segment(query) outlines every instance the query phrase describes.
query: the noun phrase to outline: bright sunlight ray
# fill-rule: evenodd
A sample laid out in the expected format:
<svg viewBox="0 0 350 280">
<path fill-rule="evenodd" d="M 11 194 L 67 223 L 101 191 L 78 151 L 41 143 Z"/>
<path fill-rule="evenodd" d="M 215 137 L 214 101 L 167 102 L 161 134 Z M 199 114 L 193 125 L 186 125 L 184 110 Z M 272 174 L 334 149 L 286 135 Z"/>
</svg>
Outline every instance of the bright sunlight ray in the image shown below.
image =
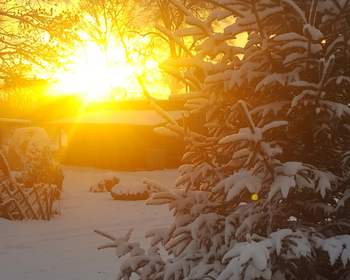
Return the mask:
<svg viewBox="0 0 350 280">
<path fill-rule="evenodd" d="M 72 63 L 69 67 L 68 71 L 56 74 L 56 78 L 59 82 L 55 90 L 60 94 L 72 94 L 76 93 L 84 95 L 84 99 L 88 101 L 95 100 L 107 99 L 112 97 L 112 93 L 117 89 L 125 91 L 132 88 L 131 81 L 134 74 L 133 68 L 125 62 L 122 51 L 118 52 L 114 51 L 113 55 L 108 54 L 108 61 L 111 61 L 110 65 L 107 64 L 107 60 L 105 55 L 95 43 L 90 43 L 84 49 L 84 55 L 71 57 Z"/>
</svg>

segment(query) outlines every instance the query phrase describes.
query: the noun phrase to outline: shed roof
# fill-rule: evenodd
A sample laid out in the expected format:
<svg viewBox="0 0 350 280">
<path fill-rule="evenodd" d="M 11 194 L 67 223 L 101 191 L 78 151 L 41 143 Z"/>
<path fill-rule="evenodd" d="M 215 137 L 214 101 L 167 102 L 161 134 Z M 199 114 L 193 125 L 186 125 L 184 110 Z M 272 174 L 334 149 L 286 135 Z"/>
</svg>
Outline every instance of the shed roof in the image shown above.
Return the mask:
<svg viewBox="0 0 350 280">
<path fill-rule="evenodd" d="M 7 118 L 0 118 L 0 124 L 7 124 L 7 125 L 11 124 L 22 125 L 27 125 L 31 124 L 31 121 L 29 120 L 23 119 Z"/>
<path fill-rule="evenodd" d="M 97 111 L 85 112 L 77 116 L 70 117 L 61 119 L 54 121 L 48 123 L 50 124 L 126 124 L 131 125 L 152 126 L 156 126 L 168 122 L 154 110 L 117 110 L 113 111 L 109 110 L 107 111 Z M 184 112 L 186 117 L 190 116 L 189 115 L 189 111 L 177 110 L 175 111 L 166 111 L 170 116 L 176 120 L 182 119 L 182 112 Z"/>
</svg>

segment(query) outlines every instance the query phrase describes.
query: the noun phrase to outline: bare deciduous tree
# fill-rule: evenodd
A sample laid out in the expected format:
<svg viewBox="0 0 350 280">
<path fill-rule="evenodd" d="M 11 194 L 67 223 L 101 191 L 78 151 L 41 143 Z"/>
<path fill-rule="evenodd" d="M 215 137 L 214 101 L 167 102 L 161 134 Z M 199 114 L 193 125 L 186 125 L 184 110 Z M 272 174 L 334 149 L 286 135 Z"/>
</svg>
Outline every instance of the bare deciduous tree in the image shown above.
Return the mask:
<svg viewBox="0 0 350 280">
<path fill-rule="evenodd" d="M 6 114 L 13 113 L 22 110 L 34 97 L 34 92 L 38 91 L 37 85 L 43 86 L 45 80 L 49 79 L 50 73 L 64 66 L 67 61 L 68 46 L 72 46 L 76 39 L 74 26 L 78 20 L 76 16 L 63 7 L 55 5 L 45 1 L 39 0 L 18 1 L 0 0 L 0 101 L 8 110 Z"/>
<path fill-rule="evenodd" d="M 144 79 L 145 73 L 141 68 L 145 63 L 151 54 L 152 48 L 152 44 L 143 44 L 141 49 L 139 46 L 140 36 L 136 30 L 136 16 L 135 3 L 130 0 L 111 1 L 105 0 L 96 0 L 92 1 L 86 0 L 82 0 L 79 4 L 80 11 L 82 20 L 80 24 L 80 29 L 88 36 L 84 40 L 96 43 L 103 53 L 105 57 L 106 64 L 110 67 L 117 66 L 121 64 L 128 64 L 134 69 L 135 77 L 142 90 L 144 96 L 148 99 L 152 98 L 148 90 Z M 116 51 L 121 48 L 124 51 L 125 61 L 113 61 L 109 58 L 108 53 L 111 49 Z"/>
<path fill-rule="evenodd" d="M 75 33 L 73 27 L 77 20 L 75 16 L 67 11 L 59 10 L 56 6 L 40 0 L 32 0 L 20 2 L 14 1 L 2 0 L 0 3 L 0 79 L 4 80 L 8 85 L 10 84 L 23 86 L 29 80 L 31 84 L 37 77 L 38 72 L 53 70 L 56 67 L 64 65 L 66 58 L 64 51 L 64 45 L 72 43 Z"/>
</svg>

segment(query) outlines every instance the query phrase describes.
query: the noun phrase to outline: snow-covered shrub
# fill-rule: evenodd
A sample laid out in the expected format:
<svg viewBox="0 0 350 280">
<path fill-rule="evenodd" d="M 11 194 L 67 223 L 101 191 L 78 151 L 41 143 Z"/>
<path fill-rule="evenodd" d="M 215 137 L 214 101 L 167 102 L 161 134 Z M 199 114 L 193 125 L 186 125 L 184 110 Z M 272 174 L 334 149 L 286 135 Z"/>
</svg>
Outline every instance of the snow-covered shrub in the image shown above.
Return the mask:
<svg viewBox="0 0 350 280">
<path fill-rule="evenodd" d="M 91 192 L 98 193 L 103 192 L 107 192 L 107 191 L 104 184 L 104 180 L 101 180 L 97 183 L 95 183 L 91 185 L 89 191 Z"/>
<path fill-rule="evenodd" d="M 145 185 L 144 186 L 141 182 L 137 184 L 133 184 L 132 182 L 124 183 L 126 182 L 119 184 L 114 186 L 111 190 L 111 194 L 114 199 L 119 200 L 145 200 L 149 198 L 149 193 Z"/>
<path fill-rule="evenodd" d="M 103 179 L 102 179 L 97 183 L 93 184 L 90 188 L 90 192 L 111 192 L 112 188 L 120 182 L 120 177 L 118 173 L 114 172 L 109 172 L 105 174 Z"/>
<path fill-rule="evenodd" d="M 27 127 L 16 129 L 10 141 L 8 156 L 9 165 L 11 170 L 21 172 L 21 180 L 25 185 L 27 187 L 31 187 L 36 183 L 44 183 L 55 184 L 59 190 L 58 195 L 62 188 L 64 176 L 63 172 L 59 165 L 52 156 L 50 151 L 49 138 L 46 132 L 43 128 L 35 127 Z"/>
<path fill-rule="evenodd" d="M 120 175 L 118 173 L 114 172 L 108 172 L 105 176 L 103 180 L 104 181 L 104 185 L 107 192 L 110 192 L 115 185 L 119 184 L 120 180 Z"/>
<path fill-rule="evenodd" d="M 98 183 L 93 184 L 90 188 L 90 192 L 96 192 L 94 193 L 105 192 L 110 192 L 111 196 L 116 200 L 144 200 L 149 198 L 149 191 L 146 186 L 141 183 L 135 184 L 131 182 L 120 182 L 120 177 L 118 173 L 114 172 L 107 172 L 104 176 Z"/>
<path fill-rule="evenodd" d="M 193 36 L 192 49 L 182 46 L 187 53 L 192 53 L 192 58 L 165 62 L 163 68 L 178 76 L 178 70 L 187 69 L 183 77 L 193 91 L 187 94 L 187 105 L 194 113 L 205 111 L 207 133 L 200 134 L 192 132 L 185 124 L 181 128 L 168 115 L 169 124 L 157 131 L 180 134 L 188 145 L 175 190 L 164 188 L 149 199 L 148 204 L 168 203 L 175 217 L 169 227 L 150 230 L 146 235 L 150 240 L 151 248 L 146 252 L 130 241 L 130 232 L 126 237 L 110 238 L 113 242 L 102 247 L 116 247 L 120 255 L 130 255 L 121 266 L 118 279 L 129 279 L 134 272 L 141 279 L 282 279 L 350 279 L 350 199 L 348 155 L 350 144 L 350 51 L 350 0 L 213 0 L 219 7 L 203 21 L 196 18 L 179 3 L 172 1 L 186 16 L 189 27 L 169 35 L 177 42 L 182 43 L 182 37 Z M 236 34 L 247 34 L 247 40 L 242 48 L 235 45 Z M 163 246 L 169 255 L 164 260 L 158 252 L 158 246 Z M 204 83 L 197 79 L 195 73 L 200 68 L 205 76 Z"/>
<path fill-rule="evenodd" d="M 111 189 L 111 194 L 114 199 L 121 200 L 145 200 L 151 197 L 153 194 L 158 193 L 168 192 L 171 190 L 159 182 L 145 178 L 143 178 L 142 183 L 136 184 L 130 183 L 123 183 L 119 185 L 114 186 L 112 190 Z"/>
</svg>

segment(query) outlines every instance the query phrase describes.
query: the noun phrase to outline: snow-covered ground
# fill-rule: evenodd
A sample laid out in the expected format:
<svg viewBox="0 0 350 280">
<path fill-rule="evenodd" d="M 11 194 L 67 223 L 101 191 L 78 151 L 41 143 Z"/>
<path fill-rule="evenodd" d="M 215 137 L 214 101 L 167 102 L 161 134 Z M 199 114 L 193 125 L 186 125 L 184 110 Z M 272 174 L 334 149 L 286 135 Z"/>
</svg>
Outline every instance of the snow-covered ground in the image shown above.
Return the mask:
<svg viewBox="0 0 350 280">
<path fill-rule="evenodd" d="M 0 280 L 73 280 L 77 279 L 88 280 L 107 280 L 116 278 L 118 265 L 122 260 L 116 258 L 115 251 L 111 249 L 97 250 L 97 247 L 111 241 L 95 233 L 94 229 L 102 230 L 116 236 L 125 235 L 130 228 L 134 229 L 130 239 L 139 242 L 146 247 L 149 241 L 143 237 L 145 233 L 150 228 L 167 225 L 171 222 L 172 216 L 167 205 L 155 206 L 146 206 L 144 201 L 115 201 L 109 193 L 90 193 L 89 189 L 91 185 L 101 180 L 108 171 L 87 168 L 63 167 L 65 175 L 64 191 L 59 202 L 60 214 L 55 216 L 51 221 L 10 221 L 0 218 Z M 178 170 L 162 170 L 164 171 L 119 172 L 121 185 L 140 184 L 143 177 L 155 180 L 169 187 L 173 187 L 178 174 Z"/>
</svg>

